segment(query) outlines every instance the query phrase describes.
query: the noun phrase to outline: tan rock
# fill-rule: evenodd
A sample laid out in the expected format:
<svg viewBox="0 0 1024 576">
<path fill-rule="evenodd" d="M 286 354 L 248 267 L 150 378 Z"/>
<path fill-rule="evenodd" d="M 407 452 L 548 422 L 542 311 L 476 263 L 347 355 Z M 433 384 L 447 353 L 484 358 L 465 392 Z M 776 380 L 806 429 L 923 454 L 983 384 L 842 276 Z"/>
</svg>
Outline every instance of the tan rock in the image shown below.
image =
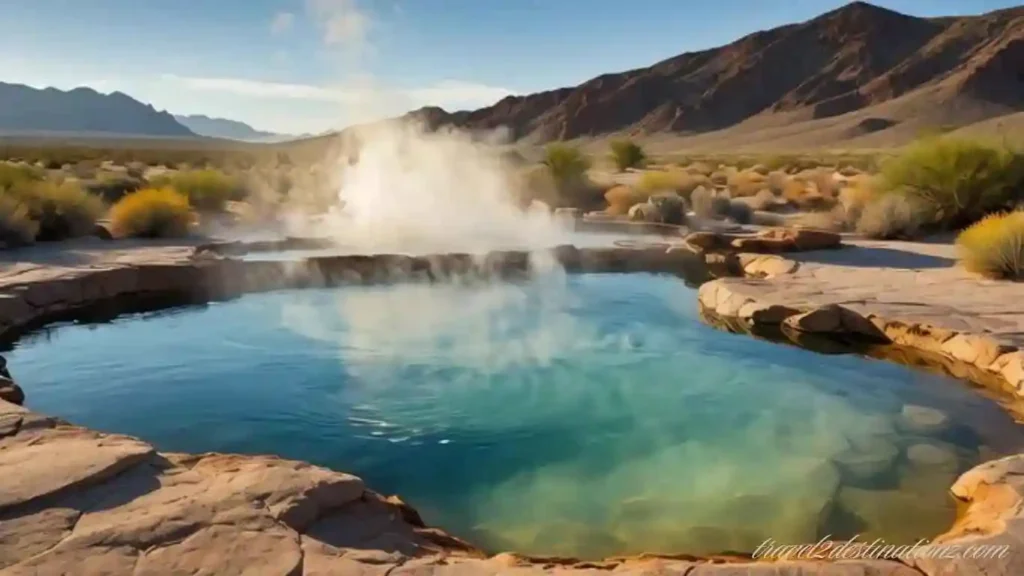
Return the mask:
<svg viewBox="0 0 1024 576">
<path fill-rule="evenodd" d="M 749 302 L 740 307 L 737 316 L 740 320 L 753 325 L 777 325 L 783 322 L 787 318 L 797 313 L 797 310 L 785 306 L 753 302 Z"/>
<path fill-rule="evenodd" d="M 721 249 L 729 246 L 729 238 L 721 234 L 713 232 L 693 232 L 685 237 L 685 242 L 694 247 L 701 250 L 712 250 Z"/>
<path fill-rule="evenodd" d="M 988 336 L 974 334 L 960 333 L 942 344 L 942 351 L 955 359 L 971 364 L 986 368 L 992 364 L 1002 355 L 1012 351 L 1012 347 L 1002 344 Z"/>
<path fill-rule="evenodd" d="M 954 331 L 920 324 L 910 324 L 897 321 L 890 321 L 882 320 L 880 328 L 894 343 L 929 352 L 941 353 L 943 344 L 955 336 Z"/>
<path fill-rule="evenodd" d="M 1024 351 L 1018 350 L 1004 354 L 997 358 L 992 364 L 989 369 L 1001 375 L 1010 387 L 1019 394 L 1024 394 Z"/>
<path fill-rule="evenodd" d="M 793 261 L 773 255 L 741 253 L 737 256 L 746 276 L 769 278 L 791 273 L 798 268 L 798 264 Z"/>
<path fill-rule="evenodd" d="M 270 525 L 261 527 L 259 531 L 246 530 L 234 525 L 215 524 L 198 531 L 181 541 L 149 550 L 141 557 L 132 574 L 139 576 L 161 576 L 171 574 L 229 574 L 258 576 L 299 574 L 302 568 L 302 553 L 296 533 L 283 527 Z"/>
<path fill-rule="evenodd" d="M 789 327 L 801 332 L 819 334 L 847 335 L 879 341 L 887 341 L 886 336 L 870 321 L 859 314 L 842 306 L 830 304 L 787 319 L 785 323 Z"/>
<path fill-rule="evenodd" d="M 80 511 L 69 508 L 51 507 L 27 515 L 0 517 L 0 569 L 30 558 L 53 547 L 68 535 L 80 516 Z"/>
<path fill-rule="evenodd" d="M 64 490 L 102 481 L 145 460 L 155 454 L 152 447 L 138 440 L 123 436 L 103 435 L 79 428 L 65 427 L 33 434 L 21 434 L 0 440 L 0 510 L 19 504 L 23 504 Z"/>
<path fill-rule="evenodd" d="M 808 228 L 771 228 L 758 234 L 760 239 L 790 242 L 795 250 L 806 251 L 838 248 L 841 244 L 841 236 L 833 232 Z"/>
</svg>

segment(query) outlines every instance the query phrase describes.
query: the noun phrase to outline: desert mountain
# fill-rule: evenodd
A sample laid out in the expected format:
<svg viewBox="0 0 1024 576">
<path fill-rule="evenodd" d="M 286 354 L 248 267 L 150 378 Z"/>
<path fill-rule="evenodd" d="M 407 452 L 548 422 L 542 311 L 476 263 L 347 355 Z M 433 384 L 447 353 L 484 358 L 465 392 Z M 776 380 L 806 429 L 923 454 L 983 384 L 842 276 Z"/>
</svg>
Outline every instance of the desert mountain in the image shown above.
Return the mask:
<svg viewBox="0 0 1024 576">
<path fill-rule="evenodd" d="M 195 133 L 204 136 L 242 141 L 257 142 L 272 142 L 290 139 L 294 136 L 258 130 L 243 122 L 229 119 L 211 117 L 204 115 L 175 115 L 174 118 L 180 123 Z"/>
<path fill-rule="evenodd" d="M 46 132 L 138 135 L 172 137 L 195 137 L 194 133 L 176 121 L 171 114 L 157 110 L 122 93 L 102 94 L 90 88 L 82 87 L 66 91 L 53 88 L 38 89 L 25 85 L 4 83 L 0 82 L 0 132 Z"/>
<path fill-rule="evenodd" d="M 778 142 L 799 132 L 811 145 L 864 137 L 877 132 L 910 134 L 924 126 L 958 127 L 1024 111 L 1024 6 L 974 16 L 930 18 L 910 16 L 864 2 L 854 2 L 808 21 L 754 33 L 725 46 L 679 55 L 648 67 L 596 77 L 578 86 L 506 98 L 486 108 L 450 113 L 434 106 L 409 113 L 432 126 L 453 125 L 474 129 L 509 128 L 516 139 L 542 142 L 627 133 L 638 136 L 702 137 L 707 144 L 725 144 L 724 134 L 757 133 Z"/>
</svg>

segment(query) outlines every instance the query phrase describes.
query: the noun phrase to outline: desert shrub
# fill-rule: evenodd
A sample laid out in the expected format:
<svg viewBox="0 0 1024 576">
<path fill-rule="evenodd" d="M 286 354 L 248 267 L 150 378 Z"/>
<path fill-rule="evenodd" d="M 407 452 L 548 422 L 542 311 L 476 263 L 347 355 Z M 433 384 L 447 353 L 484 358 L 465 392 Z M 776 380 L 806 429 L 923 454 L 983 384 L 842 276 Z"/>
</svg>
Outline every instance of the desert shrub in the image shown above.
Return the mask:
<svg viewBox="0 0 1024 576">
<path fill-rule="evenodd" d="M 590 159 L 577 148 L 568 145 L 555 143 L 550 145 L 546 148 L 543 162 L 558 186 L 573 186 L 584 180 L 587 172 L 591 165 Z"/>
<path fill-rule="evenodd" d="M 604 209 L 604 190 L 589 180 L 584 173 L 558 180 L 548 166 L 535 166 L 518 171 L 515 176 L 516 180 L 515 186 L 518 191 L 518 201 L 520 206 L 525 208 L 534 200 L 542 202 L 553 208 L 564 207 L 574 207 L 587 211 Z"/>
<path fill-rule="evenodd" d="M 690 173 L 699 175 L 708 176 L 715 172 L 715 168 L 709 163 L 701 161 L 695 161 L 693 162 L 689 162 L 685 164 L 685 170 Z"/>
<path fill-rule="evenodd" d="M 4 162 L 0 162 L 0 190 L 5 190 L 15 186 L 30 182 L 42 180 L 43 176 L 39 171 L 28 166 L 22 165 L 11 164 Z"/>
<path fill-rule="evenodd" d="M 839 186 L 833 176 L 833 170 L 826 168 L 816 168 L 818 169 L 804 170 L 793 177 L 796 179 L 805 182 L 808 187 L 812 187 L 821 195 L 829 198 L 833 198 L 837 196 L 839 190 Z"/>
<path fill-rule="evenodd" d="M 1024 278 L 1024 211 L 1016 210 L 1011 212 L 991 214 L 980 220 L 960 233 L 956 240 L 960 261 L 967 270 L 993 278 L 1019 279 Z"/>
<path fill-rule="evenodd" d="M 27 208 L 29 217 L 38 224 L 36 239 L 42 241 L 53 241 L 87 235 L 93 231 L 96 221 L 103 214 L 104 204 L 99 198 L 90 194 L 76 182 L 71 181 L 60 183 L 45 180 L 28 182 L 7 189 L 4 193 Z"/>
<path fill-rule="evenodd" d="M 727 183 L 732 197 L 740 197 L 753 196 L 766 187 L 766 176 L 750 171 L 740 171 L 729 174 Z"/>
<path fill-rule="evenodd" d="M 863 208 L 856 222 L 856 232 L 875 239 L 912 238 L 918 233 L 923 223 L 923 208 L 917 200 L 897 194 L 884 194 L 868 202 Z"/>
<path fill-rule="evenodd" d="M 703 187 L 699 187 L 692 192 L 690 200 L 694 214 L 703 218 L 722 218 L 729 214 L 731 207 L 731 202 L 728 196 L 716 194 L 714 191 Z"/>
<path fill-rule="evenodd" d="M 768 189 L 762 189 L 749 200 L 748 201 L 748 205 L 754 210 L 758 211 L 771 209 L 776 203 L 776 198 L 774 193 Z"/>
<path fill-rule="evenodd" d="M 624 171 L 629 168 L 639 168 L 643 166 L 647 160 L 647 156 L 641 146 L 630 140 L 613 141 L 610 145 L 612 159 L 619 171 Z"/>
<path fill-rule="evenodd" d="M 727 210 L 727 217 L 739 224 L 748 224 L 752 222 L 754 211 L 749 204 L 739 199 L 733 199 L 729 201 L 729 206 Z"/>
<path fill-rule="evenodd" d="M 186 170 L 168 174 L 154 178 L 149 184 L 155 188 L 171 188 L 187 197 L 191 206 L 201 211 L 223 211 L 228 201 L 235 200 L 243 200 L 246 195 L 246 190 L 241 180 L 213 169 L 203 169 L 201 170 Z"/>
<path fill-rule="evenodd" d="M 98 196 L 108 203 L 114 203 L 129 193 L 136 191 L 143 187 L 143 181 L 139 178 L 134 178 L 125 174 L 108 174 L 100 174 L 97 179 L 84 182 L 83 184 L 87 191 Z"/>
<path fill-rule="evenodd" d="M 701 186 L 709 186 L 710 182 L 705 176 L 698 174 L 693 174 L 680 170 L 669 170 L 667 171 L 645 171 L 641 176 L 636 187 L 638 191 L 649 194 L 665 191 L 673 191 L 688 199 L 694 190 Z"/>
<path fill-rule="evenodd" d="M 38 223 L 31 218 L 28 207 L 16 198 L 0 192 L 0 244 L 7 246 L 18 246 L 28 244 L 34 241 L 38 231 Z"/>
<path fill-rule="evenodd" d="M 918 199 L 934 213 L 934 222 L 948 228 L 954 228 L 974 221 L 988 213 L 1008 208 L 1024 195 L 1024 153 L 1009 146 L 959 138 L 944 137 L 923 139 L 909 146 L 898 155 L 883 164 L 881 174 L 883 184 L 887 190 Z"/>
<path fill-rule="evenodd" d="M 187 233 L 193 218 L 188 198 L 183 194 L 171 188 L 148 188 L 128 194 L 111 207 L 110 213 L 111 231 L 114 236 L 125 237 L 157 238 L 183 236 Z"/>
<path fill-rule="evenodd" d="M 849 227 L 846 214 L 840 205 L 835 209 L 826 211 L 801 213 L 792 219 L 792 223 L 798 226 L 803 227 L 836 232 L 842 232 Z"/>
<path fill-rule="evenodd" d="M 628 186 L 620 186 L 613 187 L 606 191 L 604 197 L 608 206 L 605 211 L 609 214 L 616 215 L 626 215 L 631 207 L 636 204 L 644 202 L 650 197 L 650 193 L 634 189 Z"/>
</svg>

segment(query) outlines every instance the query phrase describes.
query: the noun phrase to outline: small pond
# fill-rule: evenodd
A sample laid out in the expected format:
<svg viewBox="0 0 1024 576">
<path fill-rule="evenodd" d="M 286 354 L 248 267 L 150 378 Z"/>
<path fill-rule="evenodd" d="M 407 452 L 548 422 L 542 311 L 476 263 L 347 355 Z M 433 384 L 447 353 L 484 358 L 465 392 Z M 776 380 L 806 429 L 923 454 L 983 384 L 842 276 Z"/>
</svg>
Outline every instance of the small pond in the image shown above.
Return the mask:
<svg viewBox="0 0 1024 576">
<path fill-rule="evenodd" d="M 29 407 L 96 429 L 138 435 L 166 451 L 273 453 L 357 474 L 378 492 L 401 494 L 428 521 L 488 549 L 595 557 L 627 553 L 750 551 L 767 538 L 794 544 L 859 534 L 908 543 L 943 532 L 954 519 L 954 505 L 946 491 L 957 475 L 982 460 L 1019 449 L 1024 443 L 1021 431 L 997 405 L 958 381 L 852 355 L 829 356 L 720 331 L 699 322 L 694 291 L 676 278 L 642 274 L 568 276 L 552 272 L 525 283 L 364 286 L 257 294 L 202 307 L 123 317 L 107 324 L 61 326 L 22 340 L 8 356 L 11 371 L 26 390 Z"/>
</svg>

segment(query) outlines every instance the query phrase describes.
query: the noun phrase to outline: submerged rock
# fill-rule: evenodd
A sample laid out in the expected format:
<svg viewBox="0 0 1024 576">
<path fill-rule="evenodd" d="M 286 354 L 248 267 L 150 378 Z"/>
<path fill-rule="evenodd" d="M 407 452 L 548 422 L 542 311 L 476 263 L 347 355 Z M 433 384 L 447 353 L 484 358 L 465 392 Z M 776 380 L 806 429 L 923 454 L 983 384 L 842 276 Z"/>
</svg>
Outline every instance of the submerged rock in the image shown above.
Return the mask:
<svg viewBox="0 0 1024 576">
<path fill-rule="evenodd" d="M 914 444 L 908 447 L 906 451 L 907 459 L 912 466 L 919 468 L 933 468 L 955 470 L 958 465 L 958 458 L 954 446 L 943 443 L 929 441 Z"/>
<path fill-rule="evenodd" d="M 949 426 L 949 418 L 945 413 L 937 409 L 918 405 L 907 404 L 903 407 L 900 420 L 900 426 L 909 431 L 924 434 L 933 434 L 941 431 L 945 429 Z"/>
<path fill-rule="evenodd" d="M 835 461 L 845 476 L 858 480 L 868 480 L 889 471 L 900 452 L 895 445 L 882 438 L 874 438 L 867 441 L 860 441 L 850 450 L 837 456 Z"/>
</svg>

